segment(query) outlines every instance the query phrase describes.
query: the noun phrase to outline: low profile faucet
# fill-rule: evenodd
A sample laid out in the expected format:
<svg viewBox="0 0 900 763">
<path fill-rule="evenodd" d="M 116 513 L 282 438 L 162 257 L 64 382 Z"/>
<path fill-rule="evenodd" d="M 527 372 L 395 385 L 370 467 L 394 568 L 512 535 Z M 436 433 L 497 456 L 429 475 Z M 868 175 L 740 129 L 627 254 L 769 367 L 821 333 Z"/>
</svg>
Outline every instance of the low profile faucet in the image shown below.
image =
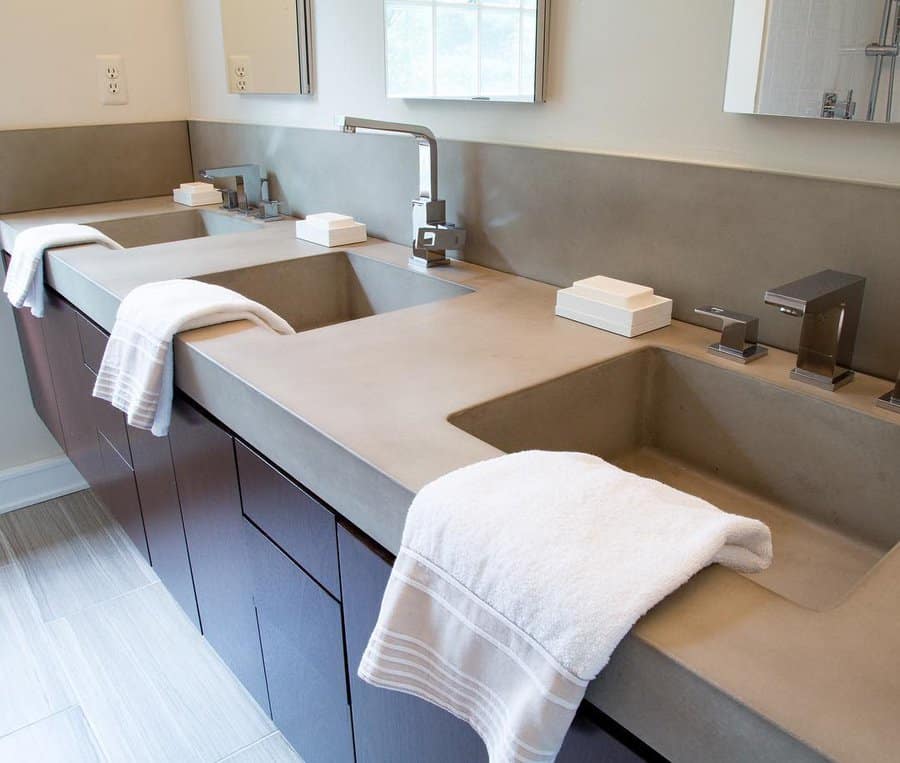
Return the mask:
<svg viewBox="0 0 900 763">
<path fill-rule="evenodd" d="M 411 264 L 421 267 L 431 267 L 452 262 L 446 257 L 446 250 L 460 250 L 465 246 L 466 230 L 446 222 L 446 202 L 438 198 L 438 171 L 436 138 L 428 128 L 419 125 L 385 122 L 353 117 L 345 117 L 342 128 L 345 133 L 354 133 L 359 129 L 408 134 L 415 138 L 419 147 L 419 198 L 412 200 L 412 213 L 413 227 Z"/>
<path fill-rule="evenodd" d="M 258 164 L 245 164 L 215 168 L 202 169 L 199 174 L 202 179 L 209 180 L 220 178 L 236 178 L 238 189 L 236 193 L 232 191 L 224 191 L 224 209 L 236 209 L 245 213 L 254 213 L 260 218 L 269 220 L 279 218 L 278 202 L 269 200 L 268 176 L 266 170 Z M 241 190 L 245 198 L 241 202 Z"/>
<path fill-rule="evenodd" d="M 769 350 L 758 343 L 758 325 L 759 321 L 757 317 L 736 312 L 715 305 L 708 305 L 695 308 L 694 313 L 718 320 L 721 326 L 721 336 L 719 341 L 708 346 L 709 353 L 734 361 L 745 364 L 766 356 Z"/>
<path fill-rule="evenodd" d="M 850 369 L 860 317 L 866 278 L 832 270 L 826 270 L 767 291 L 764 298 L 766 304 L 777 306 L 782 313 L 802 319 L 800 343 L 796 368 L 791 373 L 791 377 L 832 391 L 850 382 L 855 372 Z"/>
<path fill-rule="evenodd" d="M 876 402 L 879 407 L 892 411 L 896 413 L 900 413 L 900 375 L 898 375 L 898 379 L 894 388 L 878 398 Z"/>
</svg>

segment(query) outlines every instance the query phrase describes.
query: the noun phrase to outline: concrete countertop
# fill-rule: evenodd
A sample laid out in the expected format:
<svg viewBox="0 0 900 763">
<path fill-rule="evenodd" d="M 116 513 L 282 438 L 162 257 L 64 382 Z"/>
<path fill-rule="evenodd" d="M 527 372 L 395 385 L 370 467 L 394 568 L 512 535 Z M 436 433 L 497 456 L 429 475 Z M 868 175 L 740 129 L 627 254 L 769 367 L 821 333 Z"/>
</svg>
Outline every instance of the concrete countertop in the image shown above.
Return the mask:
<svg viewBox="0 0 900 763">
<path fill-rule="evenodd" d="M 451 470 L 500 453 L 496 449 L 448 423 L 450 414 L 642 347 L 665 348 L 900 425 L 895 416 L 873 407 L 873 399 L 889 387 L 885 381 L 862 375 L 838 393 L 823 392 L 789 379 L 795 356 L 773 349 L 766 361 L 740 368 L 704 352 L 715 333 L 683 323 L 631 340 L 554 317 L 555 287 L 463 263 L 428 274 L 473 288 L 468 295 L 285 337 L 242 322 L 185 333 L 176 343 L 176 382 L 182 390 L 379 543 L 396 553 L 410 500 L 423 485 Z M 640 620 L 587 693 L 590 701 L 672 760 L 747 761 L 798 760 L 895 761 L 900 742 L 900 549 L 895 546 L 841 604 L 827 611 L 808 610 L 726 569 L 710 566 Z M 52 251 L 46 262 L 47 282 L 108 331 L 122 296 L 147 281 L 202 275 L 333 251 L 294 239 L 292 219 L 252 232 L 188 240 L 115 252 L 94 245 Z M 63 220 L 83 223 L 184 210 L 167 199 L 149 199 L 10 215 L 0 221 L 0 243 L 9 250 L 19 229 Z M 372 239 L 344 250 L 407 268 L 406 248 Z"/>
</svg>

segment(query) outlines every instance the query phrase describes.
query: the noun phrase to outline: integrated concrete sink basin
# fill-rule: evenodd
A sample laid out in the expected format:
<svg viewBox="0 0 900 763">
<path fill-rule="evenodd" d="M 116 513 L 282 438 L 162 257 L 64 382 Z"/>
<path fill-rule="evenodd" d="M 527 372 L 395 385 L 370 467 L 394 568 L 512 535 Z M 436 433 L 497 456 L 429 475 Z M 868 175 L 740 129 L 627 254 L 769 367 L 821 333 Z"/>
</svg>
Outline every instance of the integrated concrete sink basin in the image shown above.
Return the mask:
<svg viewBox="0 0 900 763">
<path fill-rule="evenodd" d="M 197 277 L 203 281 L 227 287 L 261 303 L 278 313 L 298 332 L 460 296 L 471 293 L 469 288 L 421 273 L 351 253 L 330 252 L 322 254 Z"/>
<path fill-rule="evenodd" d="M 773 530 L 775 561 L 769 571 L 748 578 L 804 607 L 821 611 L 838 605 L 900 539 L 900 472 L 895 461 L 900 450 L 900 425 L 669 351 L 647 348 L 451 415 L 452 424 L 508 453 L 525 449 L 571 450 L 595 454 L 635 473 L 651 477 L 708 500 L 728 511 L 759 518 Z"/>
<path fill-rule="evenodd" d="M 187 209 L 182 211 L 153 215 L 116 219 L 92 223 L 92 226 L 109 236 L 126 248 L 130 248 L 171 242 L 203 237 L 259 230 L 263 223 L 206 209 Z"/>
</svg>

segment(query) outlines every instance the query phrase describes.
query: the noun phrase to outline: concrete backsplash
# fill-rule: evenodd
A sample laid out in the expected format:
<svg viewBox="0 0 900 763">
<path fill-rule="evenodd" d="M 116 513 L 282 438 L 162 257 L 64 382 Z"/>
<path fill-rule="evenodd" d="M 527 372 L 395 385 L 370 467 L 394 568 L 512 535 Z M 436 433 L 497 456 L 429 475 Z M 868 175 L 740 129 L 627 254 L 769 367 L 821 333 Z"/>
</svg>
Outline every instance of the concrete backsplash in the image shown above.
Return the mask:
<svg viewBox="0 0 900 763">
<path fill-rule="evenodd" d="M 190 149 L 186 121 L 170 121 L 149 123 L 46 128 L 0 131 L 0 213 L 163 195 L 191 177 Z"/>
<path fill-rule="evenodd" d="M 800 323 L 762 304 L 764 290 L 825 268 L 844 270 L 868 277 L 862 322 L 854 364 L 858 369 L 888 378 L 896 375 L 900 360 L 900 189 L 688 164 L 481 143 L 440 142 L 440 194 L 447 199 L 449 219 L 467 227 L 469 237 L 464 260 L 558 285 L 599 273 L 652 285 L 661 294 L 675 299 L 675 317 L 695 323 L 694 306 L 710 303 L 761 316 L 761 341 L 796 352 Z M 203 122 L 189 123 L 194 169 L 236 162 L 259 162 L 269 169 L 273 196 L 285 201 L 294 215 L 333 210 L 348 213 L 367 223 L 371 234 L 402 243 L 411 239 L 409 203 L 416 190 L 416 152 L 411 139 L 369 134 L 350 136 L 334 131 Z"/>
</svg>

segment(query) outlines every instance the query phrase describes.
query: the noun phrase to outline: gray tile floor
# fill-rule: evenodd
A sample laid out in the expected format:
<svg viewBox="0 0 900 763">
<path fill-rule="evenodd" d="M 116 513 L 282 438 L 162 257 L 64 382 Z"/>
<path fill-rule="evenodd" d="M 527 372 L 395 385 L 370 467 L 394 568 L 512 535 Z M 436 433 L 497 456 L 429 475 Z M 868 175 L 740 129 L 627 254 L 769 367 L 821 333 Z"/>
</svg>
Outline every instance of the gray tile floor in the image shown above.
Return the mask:
<svg viewBox="0 0 900 763">
<path fill-rule="evenodd" d="M 88 491 L 0 516 L 0 763 L 79 763 L 83 761 L 177 763 L 227 761 L 231 763 L 298 763 L 299 757 L 190 622 L 119 527 Z"/>
</svg>

